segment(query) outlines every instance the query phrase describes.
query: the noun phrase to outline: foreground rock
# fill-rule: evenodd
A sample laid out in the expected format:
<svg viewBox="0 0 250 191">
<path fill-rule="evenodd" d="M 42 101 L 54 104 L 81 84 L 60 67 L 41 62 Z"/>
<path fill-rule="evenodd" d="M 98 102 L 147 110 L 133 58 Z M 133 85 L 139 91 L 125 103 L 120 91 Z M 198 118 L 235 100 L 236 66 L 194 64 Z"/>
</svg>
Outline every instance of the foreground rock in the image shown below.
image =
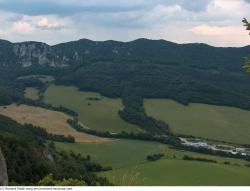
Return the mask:
<svg viewBox="0 0 250 191">
<path fill-rule="evenodd" d="M 0 151 L 0 186 L 7 186 L 8 184 L 8 180 L 7 167 L 5 159 L 1 151 L 1 148 Z"/>
</svg>

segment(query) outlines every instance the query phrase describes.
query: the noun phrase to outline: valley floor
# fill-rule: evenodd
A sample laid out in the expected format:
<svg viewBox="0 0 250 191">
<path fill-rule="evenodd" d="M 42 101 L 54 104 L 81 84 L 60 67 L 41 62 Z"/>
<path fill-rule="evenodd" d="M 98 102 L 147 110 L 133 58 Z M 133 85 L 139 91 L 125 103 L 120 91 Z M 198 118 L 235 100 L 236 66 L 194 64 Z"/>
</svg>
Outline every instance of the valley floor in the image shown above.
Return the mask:
<svg viewBox="0 0 250 191">
<path fill-rule="evenodd" d="M 215 156 L 184 151 L 176 150 L 167 145 L 158 143 L 150 142 L 126 140 L 119 140 L 114 144 L 111 142 L 99 144 L 80 144 L 60 143 L 56 143 L 56 147 L 60 150 L 72 151 L 83 154 L 89 154 L 93 160 L 107 166 L 112 166 L 114 170 L 101 173 L 100 175 L 108 178 L 112 182 L 117 185 L 154 185 L 158 186 L 163 185 L 179 185 L 177 186 L 189 185 L 250 185 L 249 179 L 250 177 L 250 168 L 245 166 L 248 162 L 242 160 Z M 194 161 L 187 161 L 182 158 L 186 155 L 193 157 L 204 158 L 217 161 L 216 165 L 213 163 Z M 156 153 L 164 153 L 164 158 L 158 161 L 152 162 L 147 161 L 147 156 Z M 226 165 L 225 161 L 231 163 Z"/>
<path fill-rule="evenodd" d="M 133 140 L 115 140 L 102 138 L 86 134 L 75 132 L 65 121 L 70 117 L 60 112 L 52 111 L 46 109 L 24 105 L 19 105 L 13 104 L 9 106 L 0 108 L 0 114 L 8 116 L 16 120 L 21 123 L 31 123 L 47 129 L 51 133 L 67 135 L 70 134 L 76 137 L 77 143 L 56 143 L 57 150 L 71 151 L 82 154 L 83 156 L 90 155 L 92 160 L 97 162 L 105 166 L 110 166 L 114 170 L 101 173 L 98 175 L 107 177 L 112 182 L 116 185 L 192 185 L 250 185 L 250 168 L 246 166 L 249 162 L 238 159 L 235 159 L 195 153 L 181 150 L 177 150 L 168 145 L 159 143 Z M 187 161 L 182 159 L 185 155 L 198 158 L 203 158 L 216 161 L 216 164 L 212 163 L 195 161 Z M 164 158 L 158 161 L 152 162 L 147 162 L 147 156 L 160 153 L 164 154 Z M 226 166 L 225 162 L 229 163 Z"/>
<path fill-rule="evenodd" d="M 108 139 L 77 132 L 68 125 L 66 121 L 72 117 L 63 113 L 25 105 L 13 105 L 0 108 L 0 114 L 8 116 L 16 120 L 21 123 L 30 123 L 44 128 L 50 133 L 66 135 L 73 135 L 76 139 L 76 143 L 68 143 L 56 142 L 55 146 L 58 150 L 67 151 L 71 151 L 82 154 L 83 156 L 90 155 L 91 159 L 107 167 L 112 167 L 113 170 L 97 174 L 106 177 L 116 185 L 151 185 L 160 186 L 167 185 L 176 186 L 227 185 L 250 185 L 250 162 L 238 159 L 228 158 L 179 150 L 168 145 L 154 142 L 119 139 Z M 250 126 L 250 112 L 230 107 L 223 107 L 201 104 L 191 104 L 188 106 L 184 106 L 170 100 L 152 99 L 146 99 L 144 103 L 147 114 L 161 120 L 167 121 L 174 133 L 178 133 L 198 136 L 237 143 L 249 143 L 250 137 L 250 132 L 248 127 Z M 44 102 L 57 106 L 61 105 L 74 111 L 79 114 L 79 120 L 87 127 L 99 131 L 107 131 L 118 133 L 122 131 L 131 132 L 144 132 L 138 126 L 127 123 L 119 117 L 118 113 L 123 107 L 121 99 L 114 99 L 105 97 L 93 92 L 80 92 L 77 88 L 70 86 L 58 86 L 50 84 L 44 95 Z M 147 161 L 147 156 L 160 153 L 163 154 L 163 158 L 157 161 L 151 162 Z M 206 159 L 216 161 L 216 163 L 184 160 L 184 156 Z M 26 93 L 27 97 L 35 99 L 35 93 L 32 89 L 28 89 Z"/>
</svg>

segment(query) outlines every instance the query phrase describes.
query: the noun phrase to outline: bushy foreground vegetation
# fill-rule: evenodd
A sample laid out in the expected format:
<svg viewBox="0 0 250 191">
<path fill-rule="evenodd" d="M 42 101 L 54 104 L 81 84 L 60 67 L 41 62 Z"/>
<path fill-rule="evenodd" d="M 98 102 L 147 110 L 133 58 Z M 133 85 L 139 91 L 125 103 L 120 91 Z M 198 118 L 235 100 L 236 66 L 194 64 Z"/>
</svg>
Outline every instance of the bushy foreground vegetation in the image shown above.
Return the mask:
<svg viewBox="0 0 250 191">
<path fill-rule="evenodd" d="M 58 140 L 58 138 L 50 135 L 40 128 L 29 125 L 22 126 L 14 121 L 0 115 L 0 143 L 3 154 L 7 162 L 8 173 L 10 185 L 37 185 L 40 180 L 51 173 L 52 173 L 55 180 L 76 179 L 82 181 L 88 185 L 109 185 L 110 183 L 104 178 L 97 177 L 94 173 L 100 171 L 109 170 L 96 163 L 91 162 L 89 156 L 85 157 L 71 152 L 58 152 L 52 143 L 46 146 L 46 140 L 49 139 Z M 60 141 L 65 141 L 65 140 L 60 137 Z"/>
</svg>

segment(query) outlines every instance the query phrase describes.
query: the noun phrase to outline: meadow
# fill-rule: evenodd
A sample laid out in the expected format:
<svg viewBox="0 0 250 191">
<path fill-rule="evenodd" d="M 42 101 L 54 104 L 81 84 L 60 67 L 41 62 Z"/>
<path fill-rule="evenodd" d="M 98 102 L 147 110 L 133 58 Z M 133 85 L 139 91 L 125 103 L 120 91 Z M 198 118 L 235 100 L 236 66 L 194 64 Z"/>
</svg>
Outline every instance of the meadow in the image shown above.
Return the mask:
<svg viewBox="0 0 250 191">
<path fill-rule="evenodd" d="M 70 135 L 74 137 L 75 137 L 76 142 L 98 143 L 102 142 L 111 141 L 111 139 L 102 138 L 90 135 L 84 133 L 80 133 L 76 131 L 67 124 L 67 120 L 71 118 L 71 117 L 63 113 L 49 110 L 37 107 L 30 106 L 26 105 L 19 105 L 13 104 L 6 107 L 0 107 L 0 114 L 11 118 L 22 124 L 29 123 L 43 128 L 47 130 L 47 132 L 54 134 L 67 136 Z"/>
<path fill-rule="evenodd" d="M 25 92 L 24 96 L 27 98 L 31 99 L 32 100 L 37 100 L 39 98 L 38 94 L 38 90 L 37 89 L 32 87 L 27 87 L 29 88 L 25 88 Z"/>
<path fill-rule="evenodd" d="M 116 185 L 132 185 L 155 186 L 223 186 L 238 185 L 243 186 L 250 185 L 250 172 L 248 167 L 241 167 L 221 164 L 217 164 L 202 162 L 166 159 L 154 162 L 150 162 L 143 164 L 126 168 L 119 169 L 102 173 L 100 174 L 106 177 Z"/>
<path fill-rule="evenodd" d="M 92 92 L 83 92 L 79 91 L 76 87 L 68 86 L 59 86 L 51 85 L 46 91 L 44 95 L 44 102 L 58 106 L 61 105 L 72 110 L 73 110 L 79 114 L 79 120 L 86 126 L 93 129 L 100 131 L 120 132 L 123 131 L 132 132 L 136 132 L 143 131 L 135 125 L 126 122 L 119 117 L 118 111 L 123 109 L 123 107 L 121 99 L 108 98 L 100 95 L 100 94 Z"/>
<path fill-rule="evenodd" d="M 213 105 L 201 104 L 192 103 L 187 106 L 182 105 L 174 101 L 165 99 L 144 99 L 144 106 L 147 114 L 153 117 L 164 121 L 170 125 L 170 129 L 175 133 L 185 134 L 190 135 L 206 138 L 237 143 L 246 144 L 250 144 L 250 111 L 240 109 L 232 107 L 217 106 Z"/>
<path fill-rule="evenodd" d="M 161 153 L 159 152 L 165 153 L 168 146 L 163 144 L 157 143 L 140 141 L 130 140 L 117 140 L 114 142 L 109 142 L 98 144 L 90 144 L 82 143 L 76 144 L 60 143 L 56 143 L 56 148 L 63 150 L 69 151 L 71 150 L 75 152 L 75 153 L 79 153 L 83 155 L 90 155 L 92 160 L 100 163 L 107 166 L 111 166 L 116 169 L 118 168 L 132 166 L 146 162 L 147 155 L 157 153 Z"/>
<path fill-rule="evenodd" d="M 99 175 L 104 176 L 117 185 L 250 185 L 249 179 L 250 175 L 249 167 L 244 167 L 249 162 L 237 159 L 227 158 L 178 150 L 173 149 L 169 145 L 152 142 L 129 140 L 117 140 L 114 142 L 109 142 L 98 144 L 79 143 L 75 144 L 69 143 L 56 143 L 56 148 L 59 150 L 73 151 L 82 154 L 83 156 L 90 155 L 92 160 L 97 162 L 105 166 L 111 166 L 114 170 L 102 173 Z M 184 155 L 201 158 L 216 160 L 217 164 L 205 162 L 189 161 L 182 160 Z M 165 155 L 163 159 L 155 162 L 148 162 L 146 159 L 148 155 L 156 154 L 161 153 Z M 230 165 L 224 165 L 225 160 L 226 161 L 230 162 Z M 219 180 L 218 177 L 222 177 Z"/>
<path fill-rule="evenodd" d="M 132 140 L 118 139 L 112 142 L 106 142 L 99 144 L 78 143 L 74 144 L 70 143 L 56 143 L 56 147 L 61 150 L 72 151 L 79 153 L 83 155 L 90 155 L 93 160 L 100 163 L 108 166 L 112 166 L 114 169 L 134 166 L 148 162 L 146 159 L 148 155 L 163 153 L 165 159 L 174 159 L 178 160 L 182 159 L 184 155 L 191 156 L 197 158 L 204 158 L 217 161 L 219 163 L 223 165 L 225 161 L 229 161 L 232 164 L 239 166 L 244 166 L 249 163 L 243 160 L 231 158 L 227 158 L 223 157 L 197 153 L 180 150 L 176 150 L 168 145 L 154 142 L 142 141 Z"/>
</svg>

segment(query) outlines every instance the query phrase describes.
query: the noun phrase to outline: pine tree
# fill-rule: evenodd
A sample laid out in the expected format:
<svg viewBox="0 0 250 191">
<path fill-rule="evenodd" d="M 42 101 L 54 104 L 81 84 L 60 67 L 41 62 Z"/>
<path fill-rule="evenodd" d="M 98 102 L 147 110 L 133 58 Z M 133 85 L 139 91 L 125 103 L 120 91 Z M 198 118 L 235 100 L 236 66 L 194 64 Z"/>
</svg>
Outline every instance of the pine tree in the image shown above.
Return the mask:
<svg viewBox="0 0 250 191">
<path fill-rule="evenodd" d="M 244 69 L 245 68 L 247 72 L 250 72 L 250 58 L 246 57 L 245 60 L 246 60 L 244 65 Z M 250 24 L 246 18 L 245 18 L 241 21 L 243 22 L 245 27 L 247 28 L 245 29 L 250 31 Z"/>
</svg>

